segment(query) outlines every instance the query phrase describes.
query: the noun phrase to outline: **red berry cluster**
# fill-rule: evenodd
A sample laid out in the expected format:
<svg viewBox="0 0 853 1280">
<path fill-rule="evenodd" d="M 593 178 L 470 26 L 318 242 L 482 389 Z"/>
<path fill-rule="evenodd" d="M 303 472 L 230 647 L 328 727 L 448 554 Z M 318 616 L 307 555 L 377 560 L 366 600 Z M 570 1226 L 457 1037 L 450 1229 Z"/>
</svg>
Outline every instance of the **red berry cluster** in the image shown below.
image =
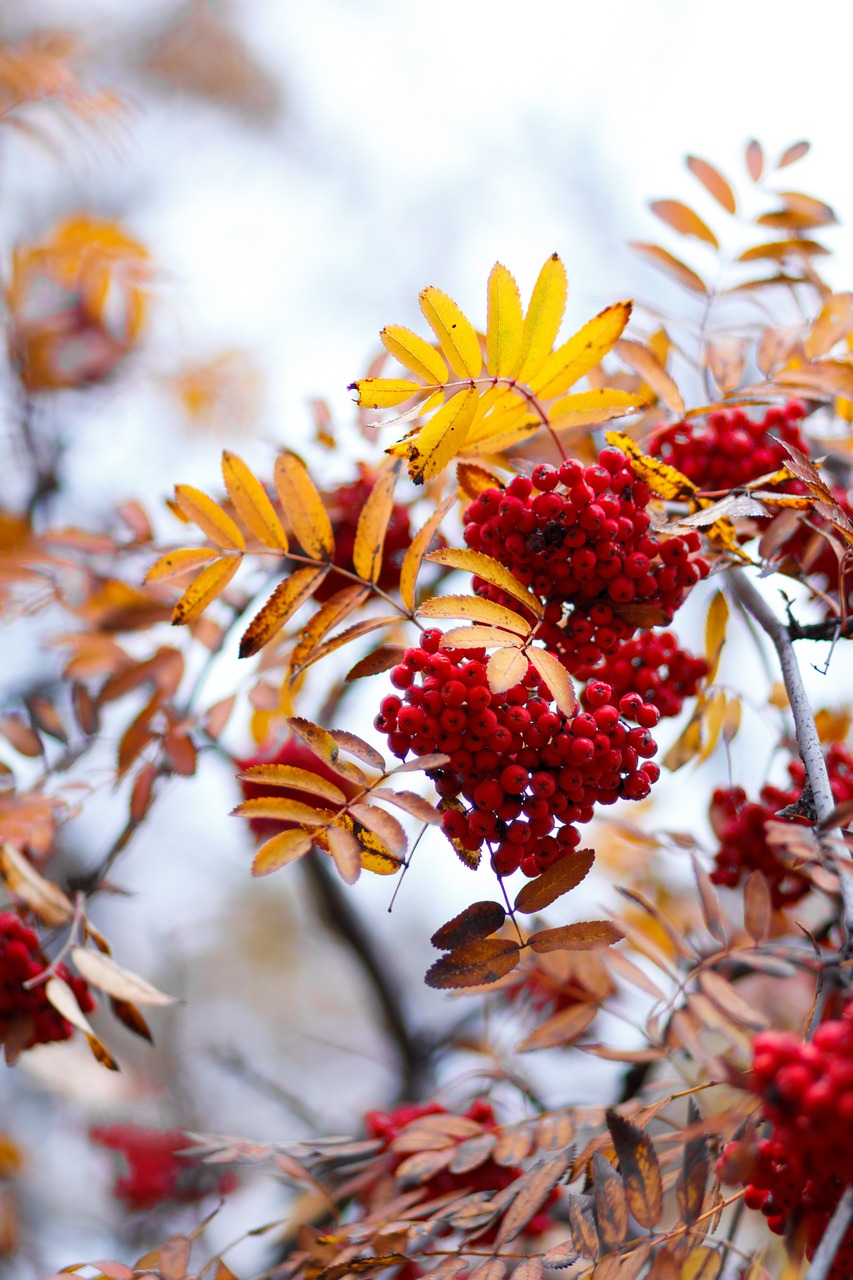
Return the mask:
<svg viewBox="0 0 853 1280">
<path fill-rule="evenodd" d="M 661 771 L 650 759 L 658 749 L 650 731 L 661 717 L 658 709 L 633 692 L 614 703 L 610 684 L 593 680 L 582 694 L 584 710 L 568 717 L 555 708 L 548 689 L 531 663 L 525 680 L 501 695 L 492 692 L 487 681 L 484 650 L 440 649 L 441 632 L 432 629 L 422 634 L 421 647 L 409 649 L 390 675 L 401 696 L 386 696 L 374 724 L 388 735 L 389 748 L 402 759 L 411 751 L 418 757 L 440 751 L 450 757 L 448 765 L 428 771 L 445 806 L 443 824 L 446 835 L 471 853 L 487 845 L 497 874 L 505 877 L 519 868 L 531 878 L 576 848 L 581 839 L 575 825 L 591 821 L 595 803 L 611 804 L 621 797 L 638 800 L 646 797 Z M 468 802 L 469 809 L 458 803 L 459 796 Z"/>
<path fill-rule="evenodd" d="M 644 631 L 619 645 L 615 652 L 607 655 L 594 668 L 577 671 L 580 679 L 596 678 L 612 685 L 614 700 L 633 691 L 658 708 L 662 717 L 676 717 L 681 711 L 685 698 L 693 696 L 708 670 L 706 659 L 692 655 L 679 647 L 675 636 L 668 632 Z"/>
<path fill-rule="evenodd" d="M 16 1045 L 29 1049 L 40 1043 L 66 1040 L 72 1036 L 74 1028 L 48 1001 L 43 983 L 26 990 L 24 983 L 44 972 L 48 965 L 35 932 L 29 928 L 13 913 L 0 914 L 0 1043 L 12 1035 Z M 70 973 L 64 965 L 58 965 L 54 973 L 72 989 L 82 1012 L 87 1013 L 95 1008 L 95 1003 L 84 980 Z"/>
<path fill-rule="evenodd" d="M 710 879 L 717 884 L 735 888 L 754 870 L 760 870 L 768 878 L 773 905 L 778 908 L 797 902 L 810 890 L 811 880 L 781 859 L 779 851 L 767 842 L 766 825 L 768 821 L 778 821 L 779 810 L 795 803 L 802 794 L 805 780 L 805 768 L 799 759 L 787 767 L 793 784 L 788 790 L 765 785 L 760 794 L 760 802 L 749 802 L 742 787 L 719 789 L 714 792 L 710 809 L 711 824 L 720 844 Z M 825 756 L 835 803 L 853 799 L 853 754 L 841 744 L 833 744 Z"/>
<path fill-rule="evenodd" d="M 680 422 L 655 433 L 648 443 L 649 450 L 685 475 L 702 489 L 713 492 L 738 488 L 780 468 L 790 459 L 781 442 L 790 444 L 808 457 L 809 447 L 798 425 L 805 415 L 805 407 L 800 400 L 791 400 L 783 407 L 770 407 L 762 419 L 752 420 L 740 409 L 715 411 L 708 415 L 704 426 Z M 788 555 L 812 572 L 824 576 L 836 591 L 839 584 L 839 562 L 831 546 L 808 526 L 801 524 L 781 546 L 779 555 Z M 849 517 L 853 515 L 846 491 L 838 485 L 831 487 L 832 496 Z M 781 493 L 807 494 L 809 486 L 794 478 L 778 488 Z M 810 520 L 819 527 L 824 522 L 813 515 Z"/>
<path fill-rule="evenodd" d="M 353 553 L 359 517 L 376 481 L 376 475 L 362 464 L 359 479 L 351 483 L 323 493 L 323 499 L 331 521 L 335 538 L 335 552 L 332 565 L 353 572 Z M 408 509 L 398 504 L 394 504 L 385 534 L 382 567 L 376 585 L 386 591 L 398 586 L 402 561 L 411 540 L 411 531 Z M 314 593 L 315 598 L 323 602 L 350 582 L 332 571 Z"/>
<path fill-rule="evenodd" d="M 805 405 L 793 399 L 782 408 L 775 406 L 768 409 L 762 419 L 752 420 L 740 409 L 714 411 L 707 416 L 704 426 L 681 421 L 655 432 L 648 442 L 649 451 L 686 476 L 701 489 L 710 491 L 729 490 L 749 483 L 782 467 L 789 458 L 781 442 L 787 443 L 807 455 L 809 450 L 798 425 L 805 415 Z"/>
<path fill-rule="evenodd" d="M 801 1043 L 793 1034 L 769 1031 L 755 1037 L 751 1088 L 763 1101 L 763 1116 L 772 1126 L 769 1138 L 759 1140 L 757 1158 L 743 1199 L 748 1207 L 763 1212 L 771 1230 L 779 1234 L 802 1223 L 806 1231 L 806 1254 L 811 1259 L 850 1176 L 853 1165 L 853 1005 L 849 1005 L 840 1019 L 822 1023 L 810 1043 Z M 845 1280 L 853 1274 L 853 1226 L 848 1230 L 830 1273 L 831 1280 Z M 730 1154 L 730 1149 L 723 1154 L 722 1171 Z"/>
<path fill-rule="evenodd" d="M 529 477 L 515 476 L 504 492 L 494 487 L 483 490 L 465 511 L 465 541 L 471 549 L 487 553 L 512 570 L 516 578 L 546 602 L 545 619 L 537 634 L 573 673 L 581 675 L 611 654 L 638 629 L 631 616 L 639 605 L 661 617 L 671 618 L 692 586 L 709 572 L 707 562 L 697 555 L 702 541 L 695 531 L 661 540 L 651 532 L 651 518 L 646 510 L 651 494 L 648 485 L 637 479 L 627 458 L 618 449 L 602 449 L 597 464 L 586 467 L 572 458 L 557 468 L 540 463 Z M 476 593 L 518 607 L 493 586 L 475 578 Z"/>
<path fill-rule="evenodd" d="M 116 1199 L 132 1210 L 148 1210 L 164 1204 L 194 1203 L 213 1193 L 225 1195 L 236 1187 L 238 1181 L 231 1172 L 222 1172 L 209 1165 L 200 1165 L 177 1154 L 192 1143 L 181 1130 L 160 1131 L 131 1124 L 115 1124 L 90 1128 L 90 1140 L 100 1146 L 120 1153 L 127 1163 L 127 1174 L 116 1178 L 112 1190 Z"/>
<path fill-rule="evenodd" d="M 451 1193 L 499 1191 L 516 1181 L 524 1173 L 520 1167 L 499 1164 L 490 1157 L 474 1168 L 461 1173 L 452 1172 L 447 1168 L 440 1170 L 424 1184 L 426 1201 Z M 411 1152 L 395 1150 L 395 1142 L 407 1127 L 426 1116 L 451 1114 L 436 1102 L 422 1105 L 401 1106 L 389 1113 L 374 1111 L 366 1114 L 365 1123 L 369 1135 L 386 1141 L 385 1153 L 380 1153 L 382 1172 L 393 1175 Z M 483 1133 L 493 1132 L 497 1126 L 492 1106 L 484 1100 L 475 1100 L 462 1116 L 480 1126 Z M 560 1197 L 555 1187 L 543 1206 L 526 1224 L 523 1235 L 527 1237 L 540 1236 L 554 1224 L 546 1207 Z M 456 1146 L 467 1139 L 458 1135 L 448 1147 L 448 1166 Z M 379 1179 L 373 1179 L 366 1190 L 368 1195 Z M 485 1244 L 490 1238 L 488 1233 L 481 1238 Z M 469 1136 L 476 1137 L 476 1131 Z"/>
</svg>

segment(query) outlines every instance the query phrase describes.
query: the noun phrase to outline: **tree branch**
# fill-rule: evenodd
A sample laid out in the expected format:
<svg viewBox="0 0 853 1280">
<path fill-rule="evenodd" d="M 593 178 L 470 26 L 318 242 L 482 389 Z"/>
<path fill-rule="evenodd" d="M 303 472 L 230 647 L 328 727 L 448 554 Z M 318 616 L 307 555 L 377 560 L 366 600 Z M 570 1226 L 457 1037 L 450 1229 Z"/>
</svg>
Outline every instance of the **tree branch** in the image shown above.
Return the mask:
<svg viewBox="0 0 853 1280">
<path fill-rule="evenodd" d="M 827 1280 L 838 1252 L 853 1221 L 853 1186 L 848 1185 L 841 1197 L 822 1237 L 804 1280 Z"/>
</svg>

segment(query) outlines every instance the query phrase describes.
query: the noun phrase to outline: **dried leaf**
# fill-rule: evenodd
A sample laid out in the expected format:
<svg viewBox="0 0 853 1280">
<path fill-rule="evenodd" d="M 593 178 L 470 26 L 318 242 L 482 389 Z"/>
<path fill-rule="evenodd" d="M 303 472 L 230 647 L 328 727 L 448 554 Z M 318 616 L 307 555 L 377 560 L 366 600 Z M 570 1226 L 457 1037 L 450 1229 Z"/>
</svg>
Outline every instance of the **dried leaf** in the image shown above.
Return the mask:
<svg viewBox="0 0 853 1280">
<path fill-rule="evenodd" d="M 573 684 L 568 672 L 556 655 L 547 650 L 530 647 L 526 652 L 527 657 L 540 676 L 545 681 L 558 708 L 566 716 L 571 716 L 576 708 L 576 699 Z"/>
<path fill-rule="evenodd" d="M 717 169 L 706 161 L 698 157 L 690 155 L 686 157 L 686 164 L 691 173 L 698 179 L 713 198 L 730 214 L 735 214 L 737 206 L 734 193 L 730 184 Z"/>
<path fill-rule="evenodd" d="M 542 1261 L 547 1269 L 563 1269 L 574 1264 L 581 1256 L 576 1250 L 573 1239 L 569 1239 L 550 1246 L 542 1256 Z"/>
<path fill-rule="evenodd" d="M 0 873 L 11 895 L 23 902 L 46 925 L 56 927 L 67 923 L 73 917 L 73 905 L 67 896 L 56 884 L 42 876 L 26 856 L 10 843 L 4 843 L 0 849 Z"/>
<path fill-rule="evenodd" d="M 523 586 L 507 568 L 494 558 L 484 553 L 463 549 L 445 548 L 428 554 L 426 558 L 433 562 L 474 574 L 490 584 L 499 588 L 520 602 L 538 618 L 542 619 L 544 608 L 540 600 Z"/>
<path fill-rule="evenodd" d="M 364 580 L 376 584 L 382 571 L 384 545 L 388 524 L 393 510 L 395 489 L 399 472 L 399 463 L 391 463 L 380 473 L 359 515 L 352 555 L 354 571 Z"/>
<path fill-rule="evenodd" d="M 152 1035 L 147 1023 L 137 1008 L 131 1002 L 110 998 L 110 1006 L 113 1014 L 119 1022 L 134 1034 L 152 1044 L 154 1043 Z"/>
<path fill-rule="evenodd" d="M 516 910 L 526 914 L 534 914 L 549 906 L 561 896 L 575 887 L 585 878 L 594 863 L 595 855 L 593 849 L 581 849 L 567 857 L 560 859 L 535 878 L 527 882 L 517 894 L 514 905 Z"/>
<path fill-rule="evenodd" d="M 559 1154 L 535 1165 L 514 1183 L 516 1193 L 511 1205 L 503 1217 L 495 1239 L 495 1247 L 500 1248 L 517 1238 L 549 1197 L 552 1190 L 564 1177 L 569 1167 L 570 1161 L 565 1154 Z"/>
<path fill-rule="evenodd" d="M 402 809 L 413 817 L 422 822 L 432 824 L 441 823 L 441 813 L 434 805 L 416 793 L 408 791 L 395 791 L 389 788 L 381 787 L 375 787 L 371 793 L 374 799 L 382 799 Z"/>
<path fill-rule="evenodd" d="M 565 269 L 556 252 L 546 262 L 540 271 L 524 318 L 521 351 L 518 367 L 514 371 L 519 381 L 528 382 L 538 373 L 552 349 L 561 325 L 567 297 L 567 279 Z"/>
<path fill-rule="evenodd" d="M 245 540 L 238 526 L 219 504 L 201 491 L 189 485 L 175 485 L 175 501 L 180 512 L 201 529 L 218 546 L 224 550 L 241 551 L 245 549 Z"/>
<path fill-rule="evenodd" d="M 707 295 L 708 289 L 701 277 L 685 264 L 664 249 L 651 243 L 631 242 L 631 247 L 690 291 L 703 295 Z"/>
<path fill-rule="evenodd" d="M 265 546 L 283 553 L 288 551 L 288 539 L 280 520 L 263 486 L 245 463 L 237 455 L 225 450 L 222 459 L 222 472 L 226 488 L 238 514 L 252 534 Z"/>
<path fill-rule="evenodd" d="M 415 536 L 406 551 L 400 571 L 400 593 L 403 604 L 408 610 L 413 610 L 416 602 L 416 585 L 422 561 L 438 531 L 442 522 L 455 503 L 456 495 L 451 492 L 444 499 L 422 528 Z"/>
<path fill-rule="evenodd" d="M 484 598 L 476 596 L 457 596 L 430 597 L 417 609 L 418 618 L 466 618 L 472 621 L 494 627 L 503 627 L 519 636 L 527 637 L 531 631 L 531 623 L 510 609 Z"/>
<path fill-rule="evenodd" d="M 586 1029 L 598 1014 L 598 1006 L 590 1003 L 580 1003 L 553 1015 L 537 1027 L 516 1046 L 519 1052 L 525 1052 L 572 1044 Z"/>
<path fill-rule="evenodd" d="M 382 809 L 366 803 L 351 803 L 348 808 L 348 812 L 363 828 L 379 837 L 382 844 L 398 865 L 404 860 L 408 847 L 408 840 L 405 830 L 396 818 Z M 392 873 L 397 867 L 387 869 Z M 362 866 L 366 865 L 362 857 Z"/>
<path fill-rule="evenodd" d="M 678 388 L 661 363 L 649 348 L 638 342 L 623 339 L 615 344 L 614 353 L 630 368 L 639 374 L 664 405 L 679 417 L 683 416 L 685 405 Z"/>
<path fill-rule="evenodd" d="M 684 1152 L 681 1169 L 676 1186 L 679 1210 L 683 1220 L 688 1226 L 697 1220 L 702 1211 L 709 1172 L 709 1162 L 706 1136 L 700 1132 L 698 1136 L 690 1137 L 684 1145 Z M 695 1127 L 702 1118 L 698 1110 L 691 1098 L 688 1113 L 688 1123 L 691 1128 Z"/>
<path fill-rule="evenodd" d="M 329 515 L 303 461 L 294 453 L 283 451 L 276 459 L 274 471 L 274 482 L 285 516 L 292 526 L 295 535 L 306 554 L 316 559 L 330 561 L 334 554 L 334 536 Z"/>
<path fill-rule="evenodd" d="M 694 854 L 690 855 L 699 893 L 699 898 L 704 921 L 710 933 L 719 941 L 725 943 L 728 939 L 725 917 L 719 902 L 717 894 L 707 874 L 700 866 Z"/>
<path fill-rule="evenodd" d="M 567 1202 L 570 1225 L 575 1246 L 584 1257 L 595 1258 L 599 1253 L 599 1238 L 593 1215 L 585 1206 L 579 1196 L 573 1194 L 567 1197 Z"/>
<path fill-rule="evenodd" d="M 328 571 L 327 567 L 315 567 L 311 566 L 298 569 L 279 584 L 266 602 L 250 622 L 240 640 L 239 658 L 251 657 L 265 647 L 313 593 L 324 579 Z"/>
<path fill-rule="evenodd" d="M 161 1280 L 184 1280 L 191 1256 L 191 1242 L 186 1236 L 175 1236 L 160 1246 L 157 1264 Z"/>
<path fill-rule="evenodd" d="M 236 776 L 241 780 L 272 787 L 284 787 L 317 795 L 336 805 L 345 805 L 347 797 L 335 783 L 308 770 L 292 766 L 269 762 L 252 765 L 240 771 Z"/>
<path fill-rule="evenodd" d="M 541 1280 L 544 1275 L 545 1264 L 542 1258 L 535 1255 L 526 1258 L 514 1268 L 511 1274 L 514 1280 Z"/>
<path fill-rule="evenodd" d="M 493 1157 L 495 1163 L 504 1167 L 518 1165 L 529 1156 L 534 1147 L 534 1130 L 526 1124 L 513 1127 L 508 1127 L 498 1132 Z"/>
<path fill-rule="evenodd" d="M 485 668 L 489 687 L 493 693 L 502 694 L 523 681 L 528 672 L 528 659 L 522 650 L 508 646 L 499 649 L 489 658 Z"/>
<path fill-rule="evenodd" d="M 189 548 L 175 550 L 164 554 L 148 569 L 143 580 L 147 584 L 154 582 L 167 581 L 184 575 L 218 558 L 218 552 L 208 548 Z"/>
<path fill-rule="evenodd" d="M 540 1117 L 536 1129 L 536 1146 L 541 1150 L 563 1151 L 568 1153 L 575 1131 L 575 1127 L 571 1117 L 564 1111 L 559 1112 L 546 1113 Z"/>
<path fill-rule="evenodd" d="M 695 237 L 718 249 L 719 243 L 716 236 L 695 211 L 682 202 L 670 199 L 651 202 L 650 207 L 652 212 L 675 230 L 681 234 Z"/>
<path fill-rule="evenodd" d="M 722 1252 L 708 1245 L 699 1245 L 690 1251 L 683 1263 L 680 1274 L 680 1280 L 715 1280 L 719 1276 L 723 1266 L 724 1256 Z"/>
<path fill-rule="evenodd" d="M 706 969 L 699 975 L 699 984 L 702 990 L 717 1007 L 737 1024 L 764 1031 L 769 1025 L 767 1018 L 734 989 L 731 984 L 718 974 Z"/>
<path fill-rule="evenodd" d="M 448 368 L 439 353 L 424 339 L 412 331 L 402 326 L 387 326 L 381 331 L 380 340 L 387 351 L 417 377 L 429 386 L 442 386 L 448 382 Z"/>
<path fill-rule="evenodd" d="M 503 906 L 495 901 L 483 900 L 472 904 L 437 930 L 430 939 L 433 946 L 443 950 L 452 950 L 468 942 L 486 938 L 500 929 L 506 918 L 506 912 Z"/>
<path fill-rule="evenodd" d="M 71 958 L 80 975 L 93 985 L 115 998 L 133 1003 L 155 1005 L 169 1005 L 175 1003 L 175 998 L 162 992 L 139 976 L 118 966 L 110 957 L 99 951 L 91 951 L 79 946 L 71 949 Z"/>
<path fill-rule="evenodd" d="M 509 939 L 487 938 L 462 945 L 436 961 L 427 972 L 425 979 L 427 986 L 440 989 L 477 986 L 495 982 L 517 966 L 520 956 L 519 943 Z"/>
<path fill-rule="evenodd" d="M 225 590 L 242 562 L 242 556 L 232 556 L 215 560 L 200 572 L 174 606 L 172 617 L 172 625 L 185 625 L 199 617 L 209 605 Z"/>
<path fill-rule="evenodd" d="M 435 287 L 428 287 L 419 294 L 419 303 L 423 314 L 435 334 L 445 358 L 453 371 L 461 378 L 477 378 L 482 368 L 482 355 L 476 331 L 454 301 Z"/>
<path fill-rule="evenodd" d="M 663 1182 L 658 1158 L 648 1135 L 617 1112 L 611 1110 L 606 1113 L 607 1126 L 613 1141 L 617 1157 L 628 1210 L 640 1226 L 651 1229 L 657 1225 L 663 1211 Z"/>
<path fill-rule="evenodd" d="M 459 1145 L 449 1167 L 452 1173 L 463 1174 L 478 1168 L 491 1156 L 496 1140 L 494 1133 L 482 1133 L 463 1142 Z"/>
<path fill-rule="evenodd" d="M 382 673 L 389 670 L 400 663 L 406 650 L 401 646 L 387 644 L 379 646 L 356 663 L 347 673 L 344 679 L 348 682 Z"/>
<path fill-rule="evenodd" d="M 330 736 L 340 749 L 347 752 L 377 771 L 384 772 L 387 763 L 381 753 L 357 735 L 345 730 L 329 730 Z"/>
<path fill-rule="evenodd" d="M 260 846 L 252 865 L 252 875 L 257 877 L 270 874 L 285 865 L 297 860 L 309 852 L 313 844 L 313 836 L 298 828 L 292 828 L 279 833 Z"/>
<path fill-rule="evenodd" d="M 599 1151 L 593 1154 L 592 1162 L 597 1226 L 603 1244 L 608 1250 L 624 1243 L 628 1233 L 628 1211 L 625 1193 L 621 1179 L 612 1166 Z"/>
<path fill-rule="evenodd" d="M 556 950 L 581 951 L 590 950 L 613 945 L 626 935 L 610 921 L 587 921 L 550 929 L 543 930 L 531 935 L 528 940 L 528 944 L 536 953 L 544 953 Z"/>
<path fill-rule="evenodd" d="M 707 683 L 711 684 L 715 679 L 723 646 L 725 642 L 729 610 L 725 595 L 718 590 L 711 601 L 706 618 L 705 631 L 705 658 L 708 666 Z"/>
</svg>

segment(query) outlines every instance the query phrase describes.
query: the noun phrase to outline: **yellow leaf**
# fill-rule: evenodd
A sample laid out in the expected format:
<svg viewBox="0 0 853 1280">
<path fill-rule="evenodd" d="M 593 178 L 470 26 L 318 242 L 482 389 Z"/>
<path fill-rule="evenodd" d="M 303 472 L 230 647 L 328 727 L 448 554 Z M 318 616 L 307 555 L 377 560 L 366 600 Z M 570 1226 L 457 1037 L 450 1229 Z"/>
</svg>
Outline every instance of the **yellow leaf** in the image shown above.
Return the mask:
<svg viewBox="0 0 853 1280">
<path fill-rule="evenodd" d="M 631 393 L 607 388 L 602 388 L 568 395 L 557 401 L 548 408 L 548 415 L 551 425 L 559 429 L 607 421 L 647 408 L 647 400 Z"/>
<path fill-rule="evenodd" d="M 358 398 L 357 402 L 361 407 L 379 409 L 397 406 L 423 390 L 422 384 L 407 380 L 386 378 L 365 378 L 350 384 L 349 389 L 355 389 Z"/>
<path fill-rule="evenodd" d="M 240 640 L 239 657 L 244 658 L 254 655 L 273 638 L 289 619 L 310 596 L 326 575 L 328 568 L 311 566 L 298 569 L 277 586 L 268 600 L 251 621 Z"/>
<path fill-rule="evenodd" d="M 306 466 L 297 455 L 284 450 L 275 460 L 274 481 L 286 517 L 290 522 L 296 537 L 307 555 L 319 559 L 331 560 L 334 554 L 334 535 L 329 517 L 321 498 L 308 473 Z"/>
<path fill-rule="evenodd" d="M 434 479 L 458 453 L 464 443 L 476 411 L 478 399 L 478 392 L 472 387 L 457 393 L 443 405 L 417 434 L 390 447 L 385 451 L 394 456 L 407 457 L 410 480 L 417 485 Z"/>
<path fill-rule="evenodd" d="M 503 482 L 497 474 L 479 465 L 460 461 L 457 465 L 457 476 L 460 493 L 460 500 L 473 500 L 486 489 L 493 488 L 500 490 L 504 488 Z"/>
<path fill-rule="evenodd" d="M 705 635 L 705 656 L 708 666 L 707 681 L 710 685 L 716 677 L 720 657 L 726 636 L 726 630 L 729 611 L 726 599 L 723 593 L 718 591 L 713 598 L 710 604 L 706 620 Z"/>
<path fill-rule="evenodd" d="M 295 822 L 307 827 L 324 826 L 332 815 L 329 809 L 319 809 L 300 801 L 281 796 L 269 795 L 251 798 L 242 802 L 232 810 L 231 816 L 253 818 L 263 818 L 286 822 Z"/>
<path fill-rule="evenodd" d="M 441 643 L 442 647 L 463 649 L 470 648 L 509 647 L 521 649 L 524 644 L 524 638 L 500 629 L 483 625 L 473 625 L 466 627 L 453 628 L 443 634 Z"/>
<path fill-rule="evenodd" d="M 565 716 L 573 715 L 576 705 L 576 701 L 573 684 L 567 670 L 555 655 L 547 650 L 530 647 L 526 652 L 529 660 L 542 678 L 547 683 L 554 701 Z"/>
<path fill-rule="evenodd" d="M 531 611 L 538 618 L 543 617 L 544 607 L 538 598 L 528 591 L 508 569 L 492 557 L 484 553 L 465 549 L 445 548 L 428 554 L 426 558 L 431 561 L 474 574 L 511 595 Z"/>
<path fill-rule="evenodd" d="M 488 414 L 476 417 L 465 441 L 464 450 L 466 454 L 473 452 L 497 452 L 495 442 L 501 440 L 518 427 L 524 429 L 533 424 L 528 434 L 533 434 L 541 424 L 542 420 L 540 414 L 530 408 L 529 402 L 514 390 L 508 390 L 493 406 Z"/>
<path fill-rule="evenodd" d="M 662 763 L 670 772 L 675 772 L 697 756 L 702 747 L 701 736 L 702 717 L 698 709 L 677 740 L 669 749 L 663 758 Z"/>
<path fill-rule="evenodd" d="M 556 252 L 543 265 L 533 291 L 524 321 L 521 355 L 516 375 L 519 380 L 529 382 L 539 371 L 552 348 L 562 322 L 566 301 L 568 284 L 565 269 Z"/>
<path fill-rule="evenodd" d="M 347 801 L 344 792 L 332 782 L 308 770 L 297 767 L 270 762 L 250 766 L 238 773 L 237 777 L 242 780 L 273 787 L 281 787 L 315 794 L 334 804 L 344 805 Z"/>
<path fill-rule="evenodd" d="M 489 659 L 486 666 L 487 678 L 490 689 L 495 693 L 503 693 L 521 683 L 527 675 L 528 661 L 523 651 L 515 648 L 499 648 Z"/>
<path fill-rule="evenodd" d="M 242 561 L 241 556 L 219 558 L 202 570 L 175 604 L 171 620 L 173 625 L 185 625 L 202 614 L 209 604 L 221 594 L 233 577 Z"/>
<path fill-rule="evenodd" d="M 144 582 L 168 581 L 199 568 L 217 558 L 219 552 L 206 548 L 176 549 L 164 555 L 151 566 L 145 575 Z"/>
<path fill-rule="evenodd" d="M 460 377 L 476 378 L 482 370 L 482 355 L 476 331 L 454 301 L 435 287 L 427 287 L 419 296 L 420 309 L 434 332 L 444 355 L 452 369 Z"/>
<path fill-rule="evenodd" d="M 598 363 L 612 348 L 621 335 L 631 315 L 632 303 L 627 301 L 610 305 L 588 322 L 548 357 L 535 377 L 530 380 L 530 388 L 539 398 L 547 400 L 561 395 Z"/>
<path fill-rule="evenodd" d="M 728 746 L 734 739 L 739 729 L 741 720 L 741 705 L 739 699 L 733 698 L 727 702 L 721 730 L 724 743 Z"/>
<path fill-rule="evenodd" d="M 424 339 L 412 331 L 402 326 L 386 326 L 380 334 L 380 338 L 387 351 L 417 377 L 421 378 L 429 386 L 442 386 L 447 383 L 449 375 L 447 366 L 439 353 Z"/>
<path fill-rule="evenodd" d="M 716 747 L 724 723 L 727 703 L 726 695 L 719 690 L 706 702 L 703 710 L 702 723 L 705 742 L 698 757 L 699 762 L 703 761 L 711 755 Z"/>
<path fill-rule="evenodd" d="M 384 540 L 393 508 L 395 491 L 399 470 L 399 462 L 387 466 L 377 479 L 359 515 L 352 555 L 354 571 L 366 581 L 377 583 L 382 569 Z"/>
<path fill-rule="evenodd" d="M 257 877 L 269 874 L 307 854 L 313 845 L 313 837 L 300 829 L 296 828 L 283 831 L 264 843 L 257 852 L 252 865 L 252 875 Z"/>
<path fill-rule="evenodd" d="M 288 550 L 287 536 L 279 518 L 263 486 L 245 463 L 237 455 L 225 450 L 222 459 L 222 471 L 226 488 L 238 514 L 248 528 L 261 543 L 270 548 L 284 552 Z"/>
<path fill-rule="evenodd" d="M 521 351 L 523 336 L 523 314 L 518 286 L 510 272 L 500 263 L 496 263 L 490 274 L 488 284 L 487 339 L 487 369 L 494 378 L 511 375 L 517 366 Z"/>
<path fill-rule="evenodd" d="M 615 353 L 626 364 L 640 375 L 665 406 L 678 416 L 683 416 L 685 405 L 675 383 L 650 349 L 637 341 L 621 340 L 615 346 Z"/>
<path fill-rule="evenodd" d="M 179 510 L 221 548 L 231 550 L 244 550 L 246 541 L 237 525 L 218 503 L 198 489 L 188 485 L 177 485 L 175 489 L 175 500 Z"/>
<path fill-rule="evenodd" d="M 455 503 L 456 495 L 451 492 L 441 503 L 419 532 L 415 535 L 406 551 L 400 571 L 400 582 L 399 586 L 402 602 L 407 609 L 413 610 L 415 605 L 417 579 L 422 561 L 443 520 Z"/>
<path fill-rule="evenodd" d="M 428 599 L 420 607 L 417 612 L 417 617 L 440 618 L 464 618 L 493 627 L 504 627 L 518 635 L 525 637 L 530 634 L 531 624 L 510 609 L 489 600 L 476 596 L 447 596 Z"/>
<path fill-rule="evenodd" d="M 646 483 L 653 492 L 663 499 L 675 499 L 688 497 L 696 491 L 696 487 L 690 480 L 675 469 L 655 458 L 645 455 L 639 445 L 624 433 L 609 431 L 604 434 L 607 444 L 623 452 L 631 461 L 633 470 L 638 479 Z"/>
<path fill-rule="evenodd" d="M 717 237 L 695 211 L 682 202 L 675 200 L 661 200 L 650 203 L 651 211 L 675 230 L 682 234 L 695 237 L 711 245 L 715 248 L 719 248 Z"/>
</svg>

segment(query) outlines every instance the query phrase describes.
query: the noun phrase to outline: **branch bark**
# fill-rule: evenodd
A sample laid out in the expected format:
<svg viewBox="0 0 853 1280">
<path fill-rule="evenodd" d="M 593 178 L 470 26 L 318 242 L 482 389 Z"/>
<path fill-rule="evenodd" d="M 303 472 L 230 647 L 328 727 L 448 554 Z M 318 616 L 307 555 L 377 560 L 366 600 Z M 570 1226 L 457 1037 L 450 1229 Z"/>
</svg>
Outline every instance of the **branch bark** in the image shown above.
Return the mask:
<svg viewBox="0 0 853 1280">
<path fill-rule="evenodd" d="M 853 1221 L 853 1186 L 848 1186 L 841 1197 L 822 1237 L 804 1280 L 827 1280 L 838 1252 Z"/>
</svg>

